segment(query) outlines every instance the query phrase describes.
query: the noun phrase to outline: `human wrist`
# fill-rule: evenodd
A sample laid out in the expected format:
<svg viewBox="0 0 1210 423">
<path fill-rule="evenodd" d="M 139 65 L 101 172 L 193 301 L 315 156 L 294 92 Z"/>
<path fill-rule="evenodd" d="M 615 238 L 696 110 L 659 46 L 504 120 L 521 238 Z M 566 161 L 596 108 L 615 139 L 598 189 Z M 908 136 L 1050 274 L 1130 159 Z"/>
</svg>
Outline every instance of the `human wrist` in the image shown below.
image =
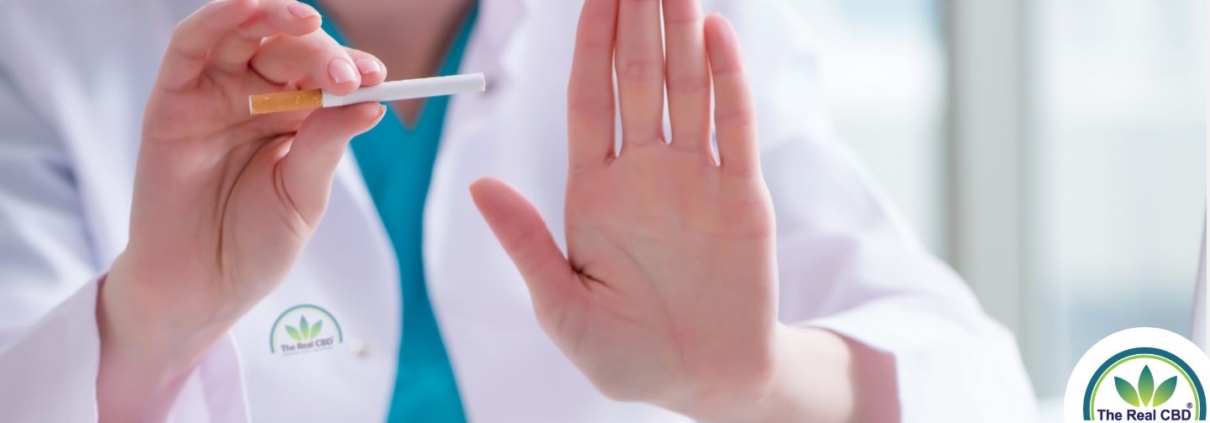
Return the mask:
<svg viewBox="0 0 1210 423">
<path fill-rule="evenodd" d="M 207 351 L 226 329 L 198 327 L 180 324 L 183 320 L 169 313 L 172 307 L 171 300 L 145 288 L 146 275 L 133 264 L 126 253 L 113 264 L 108 275 L 102 280 L 98 293 L 96 315 L 100 346 L 97 382 L 97 399 L 100 422 L 129 421 L 159 421 L 164 419 L 184 384 Z"/>
<path fill-rule="evenodd" d="M 704 372 L 687 377 L 692 382 L 684 383 L 680 393 L 658 404 L 666 408 L 697 420 L 715 423 L 740 423 L 769 421 L 764 418 L 769 401 L 776 395 L 781 378 L 784 342 L 781 325 L 777 324 L 766 337 L 766 342 L 751 345 L 753 350 L 741 355 L 748 357 L 741 365 L 737 362 L 715 363 L 701 368 Z M 735 366 L 742 366 L 744 371 L 736 373 Z"/>
<path fill-rule="evenodd" d="M 845 341 L 839 336 L 822 329 L 784 325 L 779 323 L 770 341 L 768 371 L 762 375 L 756 375 L 747 383 L 734 386 L 729 389 L 715 388 L 712 395 L 699 395 L 689 402 L 693 407 L 679 411 L 698 420 L 716 423 L 770 423 L 812 421 L 824 422 L 848 421 L 853 409 L 853 385 L 849 377 L 851 362 Z"/>
<path fill-rule="evenodd" d="M 179 276 L 157 275 L 142 268 L 130 254 L 124 253 L 114 263 L 99 290 L 97 317 L 102 346 L 103 360 L 108 355 L 115 359 L 132 361 L 149 370 L 154 369 L 164 373 L 188 373 L 201 359 L 205 353 L 230 327 L 231 323 L 219 313 L 188 299 L 186 293 L 171 294 L 163 291 L 154 280 L 179 280 Z"/>
</svg>

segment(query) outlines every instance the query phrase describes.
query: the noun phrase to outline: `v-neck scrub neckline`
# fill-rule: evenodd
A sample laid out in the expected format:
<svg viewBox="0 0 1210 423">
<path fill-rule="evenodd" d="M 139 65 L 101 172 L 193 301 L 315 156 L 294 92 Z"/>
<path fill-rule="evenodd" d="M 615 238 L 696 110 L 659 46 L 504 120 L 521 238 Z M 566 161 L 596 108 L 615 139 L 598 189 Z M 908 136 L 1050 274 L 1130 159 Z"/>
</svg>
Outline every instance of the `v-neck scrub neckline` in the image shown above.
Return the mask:
<svg viewBox="0 0 1210 423">
<path fill-rule="evenodd" d="M 388 422 L 465 422 L 466 418 L 453 371 L 426 288 L 422 253 L 424 208 L 450 97 L 434 97 L 426 100 L 412 127 L 405 125 L 389 104 L 386 118 L 374 128 L 356 138 L 350 143 L 366 184 L 391 241 L 398 264 L 402 297 L 402 330 L 398 359 L 398 369 Z M 458 73 L 479 9 L 477 2 L 472 8 L 450 48 L 437 76 L 452 75 Z M 348 43 L 331 19 L 324 19 L 323 29 L 344 46 Z M 323 13 L 321 6 L 313 0 L 305 1 Z"/>
</svg>

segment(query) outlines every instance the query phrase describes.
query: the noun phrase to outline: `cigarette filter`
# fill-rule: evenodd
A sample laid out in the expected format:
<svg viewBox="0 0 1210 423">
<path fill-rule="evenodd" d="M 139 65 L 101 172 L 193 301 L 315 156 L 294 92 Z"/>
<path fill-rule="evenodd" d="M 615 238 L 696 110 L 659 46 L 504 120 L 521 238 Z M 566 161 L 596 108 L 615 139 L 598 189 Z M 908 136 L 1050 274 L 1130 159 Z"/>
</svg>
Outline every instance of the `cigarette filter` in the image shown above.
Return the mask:
<svg viewBox="0 0 1210 423">
<path fill-rule="evenodd" d="M 365 102 L 384 102 L 486 91 L 485 77 L 482 73 L 472 74 L 395 81 L 387 82 L 374 86 L 361 88 L 347 95 L 334 95 L 317 89 L 311 90 L 272 93 L 249 96 L 249 104 L 252 115 L 256 115 L 308 109 L 335 107 Z"/>
</svg>

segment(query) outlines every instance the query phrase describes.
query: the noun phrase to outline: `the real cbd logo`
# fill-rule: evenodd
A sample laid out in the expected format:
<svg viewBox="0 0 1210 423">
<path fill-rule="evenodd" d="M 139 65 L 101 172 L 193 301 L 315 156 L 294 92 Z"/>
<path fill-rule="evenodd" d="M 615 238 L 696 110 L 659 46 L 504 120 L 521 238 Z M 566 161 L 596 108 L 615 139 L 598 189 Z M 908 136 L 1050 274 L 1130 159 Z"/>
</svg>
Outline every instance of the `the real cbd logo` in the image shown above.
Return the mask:
<svg viewBox="0 0 1210 423">
<path fill-rule="evenodd" d="M 1120 421 L 1185 421 L 1191 419 L 1192 413 L 1188 408 L 1192 407 L 1191 402 L 1186 409 L 1161 409 L 1160 407 L 1173 397 L 1178 383 L 1178 376 L 1171 376 L 1157 386 L 1149 365 L 1144 365 L 1135 384 L 1131 383 L 1123 378 L 1115 376 L 1114 381 L 1117 394 L 1126 403 L 1133 407 L 1122 411 L 1117 411 L 1106 409 L 1097 409 L 1097 420 Z"/>
<path fill-rule="evenodd" d="M 293 327 L 295 326 L 286 325 L 287 332 L 290 337 L 297 342 L 304 342 L 314 340 L 319 334 L 322 328 L 323 324 L 322 320 L 317 321 L 313 326 L 309 326 L 308 322 L 305 316 L 301 316 L 298 328 Z"/>
<path fill-rule="evenodd" d="M 1175 391 L 1177 380 L 1176 376 L 1171 377 L 1164 381 L 1158 388 L 1154 386 L 1154 380 L 1149 366 L 1144 366 L 1137 382 L 1137 389 L 1127 381 L 1119 377 L 1114 378 L 1117 391 L 1122 400 L 1135 407 L 1158 407 L 1165 403 L 1172 396 Z"/>
<path fill-rule="evenodd" d="M 1202 381 L 1210 367 L 1210 357 L 1198 346 L 1179 334 L 1157 328 L 1133 328 L 1117 332 L 1097 342 L 1078 361 L 1069 378 L 1064 397 L 1063 415 L 1066 422 L 1089 421 L 1207 421 L 1207 400 Z"/>
<path fill-rule="evenodd" d="M 317 306 L 309 305 L 300 305 L 291 308 L 284 312 L 274 321 L 273 328 L 270 334 L 270 352 L 288 356 L 329 350 L 343 341 L 343 336 L 339 322 L 326 310 Z"/>
</svg>

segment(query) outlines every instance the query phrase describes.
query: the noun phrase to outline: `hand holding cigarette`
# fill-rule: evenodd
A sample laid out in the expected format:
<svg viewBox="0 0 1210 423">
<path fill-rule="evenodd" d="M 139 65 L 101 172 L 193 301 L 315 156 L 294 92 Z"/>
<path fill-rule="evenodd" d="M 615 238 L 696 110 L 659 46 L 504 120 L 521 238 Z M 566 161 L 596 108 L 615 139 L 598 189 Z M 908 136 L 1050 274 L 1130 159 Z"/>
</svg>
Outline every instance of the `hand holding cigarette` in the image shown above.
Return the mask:
<svg viewBox="0 0 1210 423">
<path fill-rule="evenodd" d="M 359 89 L 348 95 L 337 95 L 317 89 L 256 95 L 249 96 L 249 108 L 253 115 L 290 111 L 342 106 L 366 102 L 387 102 L 485 91 L 486 83 L 484 74 L 472 74 L 393 81 Z"/>
<path fill-rule="evenodd" d="M 482 76 L 385 84 L 386 68 L 379 59 L 367 53 L 343 47 L 320 29 L 320 15 L 308 5 L 288 0 L 227 0 L 211 2 L 176 26 L 146 108 L 134 191 L 129 245 L 113 264 L 102 288 L 97 310 L 101 343 L 98 401 L 102 421 L 162 420 L 180 386 L 165 386 L 158 381 L 180 380 L 192 370 L 190 366 L 248 310 L 279 286 L 312 236 L 326 209 L 334 174 L 351 138 L 378 123 L 386 109 L 376 103 L 350 104 L 414 95 L 436 95 L 482 88 Z M 260 111 L 293 111 L 268 115 L 249 114 L 249 95 L 291 91 L 298 97 L 318 94 L 318 106 L 352 104 L 344 107 L 300 111 L 271 94 Z"/>
</svg>

